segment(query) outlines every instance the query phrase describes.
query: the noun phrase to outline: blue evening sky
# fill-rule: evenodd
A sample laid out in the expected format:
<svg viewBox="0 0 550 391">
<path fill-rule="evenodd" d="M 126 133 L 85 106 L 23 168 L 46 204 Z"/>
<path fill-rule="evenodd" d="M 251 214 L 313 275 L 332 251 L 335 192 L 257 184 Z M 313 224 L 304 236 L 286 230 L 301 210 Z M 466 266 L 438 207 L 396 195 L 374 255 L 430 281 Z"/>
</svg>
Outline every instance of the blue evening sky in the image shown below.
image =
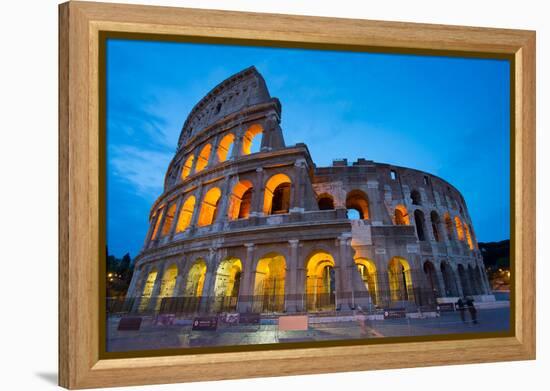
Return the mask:
<svg viewBox="0 0 550 391">
<path fill-rule="evenodd" d="M 129 251 L 133 258 L 140 250 L 147 232 L 150 207 L 162 191 L 165 172 L 175 152 L 182 125 L 193 106 L 218 83 L 242 69 L 254 65 L 264 77 L 272 96 L 279 98 L 282 104 L 282 127 L 287 145 L 305 141 L 317 166 L 331 165 L 332 159 L 346 157 L 351 162 L 362 156 L 369 160 L 420 169 L 439 176 L 453 184 L 464 195 L 479 241 L 495 241 L 509 238 L 510 199 L 509 114 L 509 62 L 504 60 L 470 59 L 427 56 L 346 52 L 123 40 L 109 40 L 107 44 L 107 240 L 110 253 L 120 256 Z"/>
</svg>

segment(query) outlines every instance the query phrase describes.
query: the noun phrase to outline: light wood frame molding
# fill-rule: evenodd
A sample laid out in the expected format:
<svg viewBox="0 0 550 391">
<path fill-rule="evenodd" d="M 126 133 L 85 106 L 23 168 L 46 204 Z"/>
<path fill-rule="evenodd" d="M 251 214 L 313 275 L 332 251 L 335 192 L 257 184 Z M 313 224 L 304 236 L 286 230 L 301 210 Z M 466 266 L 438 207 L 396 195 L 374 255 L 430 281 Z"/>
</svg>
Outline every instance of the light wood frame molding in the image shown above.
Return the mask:
<svg viewBox="0 0 550 391">
<path fill-rule="evenodd" d="M 531 31 L 283 15 L 83 2 L 70 2 L 59 5 L 59 328 L 59 384 L 70 389 L 83 388 L 302 374 L 533 359 L 535 354 L 535 32 Z M 178 36 L 285 42 L 289 44 L 336 45 L 391 50 L 473 53 L 482 56 L 487 53 L 509 55 L 515 65 L 512 81 L 515 110 L 511 116 L 514 129 L 512 170 L 512 226 L 515 299 L 511 303 L 515 316 L 515 335 L 510 337 L 397 343 L 256 351 L 154 357 L 101 359 L 99 352 L 98 308 L 99 286 L 98 252 L 99 246 L 99 171 L 104 163 L 99 161 L 99 143 L 98 44 L 100 31 L 164 34 Z"/>
</svg>

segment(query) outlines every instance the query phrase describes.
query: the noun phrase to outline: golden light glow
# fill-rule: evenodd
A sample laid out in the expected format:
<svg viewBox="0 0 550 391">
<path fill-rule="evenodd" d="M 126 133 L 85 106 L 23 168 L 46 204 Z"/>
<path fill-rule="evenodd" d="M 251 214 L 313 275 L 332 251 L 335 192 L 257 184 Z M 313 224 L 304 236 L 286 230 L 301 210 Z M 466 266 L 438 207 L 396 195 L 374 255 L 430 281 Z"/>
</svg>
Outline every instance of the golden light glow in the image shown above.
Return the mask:
<svg viewBox="0 0 550 391">
<path fill-rule="evenodd" d="M 214 291 L 216 297 L 224 296 L 227 297 L 238 297 L 238 294 L 240 286 L 240 281 L 242 266 L 240 259 L 230 257 L 221 262 L 217 270 Z"/>
<path fill-rule="evenodd" d="M 243 155 L 247 155 L 251 154 L 252 150 L 253 140 L 259 135 L 263 133 L 263 129 L 261 125 L 257 124 L 253 124 L 255 125 L 250 126 L 246 132 L 245 132 L 242 143 L 242 151 Z"/>
<path fill-rule="evenodd" d="M 182 169 L 181 175 L 181 179 L 184 180 L 185 179 L 190 175 L 192 168 L 194 160 L 194 155 L 190 155 L 185 162 L 185 163 Z"/>
<path fill-rule="evenodd" d="M 356 258 L 355 263 L 367 290 L 368 290 L 372 300 L 375 304 L 377 301 L 377 294 L 378 289 L 377 284 L 377 274 L 376 267 L 373 261 L 365 258 Z"/>
<path fill-rule="evenodd" d="M 464 240 L 464 230 L 463 225 L 461 219 L 457 216 L 454 217 L 455 221 L 456 229 L 458 237 L 459 240 L 462 241 Z"/>
<path fill-rule="evenodd" d="M 331 254 L 324 251 L 316 251 L 309 256 L 307 263 L 306 294 L 307 300 L 307 310 L 320 310 L 333 308 L 332 297 L 335 292 L 334 268 L 335 264 Z"/>
<path fill-rule="evenodd" d="M 206 144 L 202 149 L 199 155 L 196 163 L 195 172 L 199 172 L 206 168 L 208 164 L 211 152 L 212 147 L 211 144 Z"/>
<path fill-rule="evenodd" d="M 249 216 L 251 205 L 251 199 L 253 186 L 251 182 L 247 180 L 242 180 L 235 185 L 231 194 L 230 197 L 228 212 L 228 216 L 229 220 L 234 220 L 242 218 L 248 218 Z"/>
<path fill-rule="evenodd" d="M 290 178 L 284 174 L 280 173 L 272 176 L 266 183 L 264 194 L 264 206 L 263 210 L 264 214 L 271 214 L 275 212 L 282 213 L 288 212 L 290 200 L 290 194 L 289 187 L 291 184 Z M 273 204 L 275 192 L 278 194 L 276 205 L 278 209 L 273 211 Z M 282 191 L 276 192 L 276 191 L 280 186 Z"/>
<path fill-rule="evenodd" d="M 262 257 L 258 262 L 256 272 L 254 290 L 254 295 L 263 297 L 261 301 L 256 301 L 256 311 L 260 312 L 266 307 L 273 311 L 284 311 L 284 305 L 286 265 L 285 259 L 281 254 L 275 253 L 269 253 Z"/>
<path fill-rule="evenodd" d="M 203 259 L 199 259 L 193 264 L 188 273 L 186 284 L 185 292 L 185 296 L 192 297 L 201 297 L 202 295 L 207 268 L 206 263 Z"/>
<path fill-rule="evenodd" d="M 235 137 L 232 133 L 225 135 L 221 140 L 219 144 L 217 152 L 218 160 L 219 162 L 223 162 L 226 161 L 229 156 L 228 155 L 234 141 Z"/>
<path fill-rule="evenodd" d="M 449 213 L 447 211 L 444 215 L 444 220 L 447 232 L 448 239 L 451 240 L 452 238 L 453 227 L 453 223 Z"/>
<path fill-rule="evenodd" d="M 172 297 L 174 294 L 174 290 L 178 273 L 178 269 L 176 264 L 172 264 L 171 266 L 166 269 L 163 275 L 159 296 L 162 297 Z M 160 299 L 158 303 L 160 305 Z"/>
<path fill-rule="evenodd" d="M 368 201 L 367 196 L 363 191 L 359 190 L 352 190 L 347 194 L 346 201 L 346 209 L 353 209 L 359 212 L 360 219 L 369 219 L 369 205 Z"/>
<path fill-rule="evenodd" d="M 142 296 L 139 307 L 140 311 L 146 310 L 149 304 L 150 300 L 154 287 L 155 282 L 157 277 L 158 271 L 154 269 L 149 273 L 143 289 Z"/>
<path fill-rule="evenodd" d="M 198 220 L 198 226 L 200 227 L 209 225 L 213 223 L 216 217 L 218 204 L 221 197 L 221 191 L 218 187 L 214 187 L 209 190 L 204 196 Z"/>
<path fill-rule="evenodd" d="M 165 236 L 169 234 L 171 226 L 175 216 L 176 210 L 176 203 L 172 203 L 172 204 L 168 209 L 165 220 L 163 225 L 162 232 L 161 231 L 162 236 Z"/>
<path fill-rule="evenodd" d="M 162 208 L 158 213 L 158 215 L 157 220 L 156 220 L 154 229 L 152 234 L 151 239 L 152 240 L 156 239 L 162 218 L 164 212 L 164 208 Z"/>
<path fill-rule="evenodd" d="M 183 232 L 188 228 L 191 223 L 196 201 L 195 197 L 191 194 L 186 200 L 182 206 L 178 219 L 176 228 L 176 232 Z"/>
<path fill-rule="evenodd" d="M 388 267 L 388 271 L 389 283 L 391 298 L 394 301 L 403 300 L 407 300 L 411 301 L 414 300 L 413 283 L 412 285 L 411 270 L 409 264 L 405 258 L 397 257 L 393 257 L 390 261 Z"/>
<path fill-rule="evenodd" d="M 394 224 L 397 225 L 410 225 L 410 220 L 408 212 L 405 206 L 403 205 L 397 205 L 395 209 L 394 216 Z"/>
<path fill-rule="evenodd" d="M 463 224 L 463 226 L 467 242 L 470 249 L 473 250 L 474 247 L 470 231 L 468 224 Z"/>
</svg>

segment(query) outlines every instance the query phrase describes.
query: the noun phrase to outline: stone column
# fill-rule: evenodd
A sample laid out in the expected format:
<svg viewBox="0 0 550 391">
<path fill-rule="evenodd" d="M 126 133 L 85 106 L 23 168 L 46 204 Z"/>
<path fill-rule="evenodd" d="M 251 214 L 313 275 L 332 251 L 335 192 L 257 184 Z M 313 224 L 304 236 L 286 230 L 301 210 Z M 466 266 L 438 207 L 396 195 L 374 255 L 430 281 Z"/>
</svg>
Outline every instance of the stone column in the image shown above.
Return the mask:
<svg viewBox="0 0 550 391">
<path fill-rule="evenodd" d="M 207 167 L 210 167 L 219 162 L 219 160 L 217 154 L 220 140 L 220 136 L 219 134 L 215 136 L 214 140 L 211 145 L 212 145 L 211 153 L 209 157 Z"/>
<path fill-rule="evenodd" d="M 218 250 L 211 248 L 209 252 L 207 263 L 207 268 L 201 297 L 199 307 L 199 312 L 211 312 L 212 310 L 211 306 L 215 298 L 215 294 L 214 290 L 215 286 L 215 281 L 217 270 L 217 261 L 219 257 Z"/>
<path fill-rule="evenodd" d="M 447 296 L 445 286 L 444 278 L 442 273 L 441 272 L 441 268 L 434 265 L 436 278 L 439 288 L 439 296 L 441 297 L 445 297 Z"/>
<path fill-rule="evenodd" d="M 143 249 L 145 249 L 149 247 L 152 234 L 154 230 L 154 227 L 158 218 L 158 210 L 154 215 L 150 222 L 148 230 L 146 236 L 145 241 L 144 239 Z"/>
<path fill-rule="evenodd" d="M 222 224 L 228 220 L 228 202 L 230 198 L 230 188 L 231 180 L 228 174 L 224 179 L 221 191 L 222 191 L 221 200 L 218 206 L 218 209 L 216 219 L 213 223 L 222 223 Z"/>
<path fill-rule="evenodd" d="M 298 277 L 297 273 L 298 265 L 298 260 L 299 240 L 295 239 L 292 239 L 288 241 L 290 249 L 290 257 L 286 266 L 285 291 L 285 308 L 286 312 L 294 312 L 299 311 L 299 296 L 297 284 L 298 284 Z"/>
<path fill-rule="evenodd" d="M 458 270 L 458 268 L 452 265 L 449 265 L 452 272 L 453 276 L 452 276 L 454 280 L 457 292 L 459 297 L 464 297 L 464 294 L 460 277 Z"/>
<path fill-rule="evenodd" d="M 169 235 L 170 241 L 172 240 L 175 234 L 179 218 L 179 214 L 180 214 L 183 203 L 184 196 L 180 196 L 177 201 L 176 209 L 171 228 L 170 229 Z"/>
<path fill-rule="evenodd" d="M 160 267 L 156 277 L 153 289 L 151 293 L 151 295 L 147 310 L 150 311 L 154 311 L 157 309 L 157 305 L 160 305 L 159 296 L 160 291 L 163 279 L 164 271 L 164 265 Z"/>
<path fill-rule="evenodd" d="M 253 312 L 254 284 L 255 271 L 254 268 L 254 263 L 255 243 L 245 243 L 246 251 L 246 257 L 244 261 L 240 288 L 239 293 L 238 304 L 237 311 L 243 313 Z"/>
<path fill-rule="evenodd" d="M 304 198 L 305 193 L 303 187 L 304 178 L 303 178 L 305 170 L 305 159 L 297 159 L 294 165 L 295 169 L 294 168 L 295 176 L 294 180 L 291 186 L 292 191 L 291 198 L 291 204 L 289 208 L 291 210 L 299 211 L 303 210 L 303 206 Z"/>
<path fill-rule="evenodd" d="M 162 209 L 163 211 L 161 220 L 157 230 L 156 236 L 154 240 L 157 240 L 158 243 L 163 236 L 162 235 L 162 233 L 163 227 L 165 222 L 169 206 L 167 201 Z"/>
<path fill-rule="evenodd" d="M 192 217 L 190 226 L 190 230 L 194 229 L 197 225 L 198 220 L 202 206 L 203 188 L 202 182 L 198 184 L 198 188 L 196 192 L 195 206 Z"/>
<path fill-rule="evenodd" d="M 235 132 L 235 136 L 231 157 L 229 158 L 233 159 L 237 158 L 242 155 L 242 144 L 244 132 L 242 122 L 240 122 L 237 131 Z"/>
<path fill-rule="evenodd" d="M 339 261 L 338 266 L 338 272 L 339 276 L 336 281 L 340 283 L 336 290 L 337 298 L 337 309 L 346 311 L 351 309 L 350 303 L 351 299 L 351 293 L 353 290 L 349 268 L 351 260 L 351 234 L 344 234 L 338 238 L 339 249 L 338 254 Z"/>
<path fill-rule="evenodd" d="M 257 215 L 263 215 L 263 204 L 264 194 L 265 188 L 263 184 L 263 179 L 264 171 L 262 167 L 258 167 L 256 170 L 256 183 L 254 186 L 251 215 L 253 213 Z"/>
</svg>

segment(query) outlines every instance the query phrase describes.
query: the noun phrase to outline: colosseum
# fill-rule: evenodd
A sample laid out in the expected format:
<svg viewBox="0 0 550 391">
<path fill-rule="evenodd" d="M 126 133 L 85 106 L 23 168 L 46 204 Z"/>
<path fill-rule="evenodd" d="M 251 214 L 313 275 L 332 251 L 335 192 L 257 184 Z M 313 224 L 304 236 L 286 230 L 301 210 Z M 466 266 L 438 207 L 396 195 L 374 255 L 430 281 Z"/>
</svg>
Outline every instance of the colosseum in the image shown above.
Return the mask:
<svg viewBox="0 0 550 391">
<path fill-rule="evenodd" d="M 494 300 L 476 241 L 476 235 L 463 197 L 457 189 L 441 178 L 418 170 L 360 159 L 354 162 L 337 158 L 330 167 L 316 167 L 305 144 L 286 145 L 281 127 L 281 102 L 270 94 L 262 76 L 255 67 L 250 67 L 221 82 L 193 107 L 183 126 L 175 154 L 166 172 L 163 192 L 151 207 L 149 227 L 142 250 L 136 258 L 134 274 L 126 297 L 133 298 L 133 311 L 143 312 L 167 309 L 182 314 L 227 312 L 254 313 L 290 313 L 350 311 L 358 307 L 370 311 L 396 307 L 416 311 L 445 302 L 455 302 L 458 297 L 471 296 L 478 302 Z"/>
</svg>

